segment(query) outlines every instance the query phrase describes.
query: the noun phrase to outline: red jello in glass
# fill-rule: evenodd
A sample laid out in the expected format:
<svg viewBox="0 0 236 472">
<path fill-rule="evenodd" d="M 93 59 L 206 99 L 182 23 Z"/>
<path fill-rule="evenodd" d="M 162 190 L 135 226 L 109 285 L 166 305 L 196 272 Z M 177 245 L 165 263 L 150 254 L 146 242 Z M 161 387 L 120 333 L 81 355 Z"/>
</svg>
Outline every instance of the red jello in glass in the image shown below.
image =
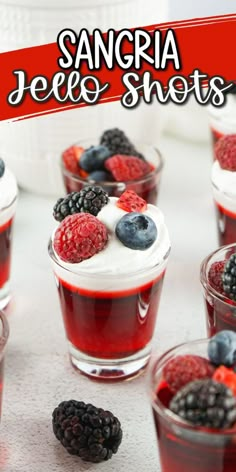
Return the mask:
<svg viewBox="0 0 236 472">
<path fill-rule="evenodd" d="M 201 340 L 188 343 L 175 347 L 153 362 L 150 372 L 150 387 L 151 401 L 158 445 L 161 468 L 161 472 L 234 472 L 236 460 L 236 426 L 229 429 L 213 429 L 196 426 L 183 420 L 178 416 L 170 411 L 168 407 L 173 396 L 167 384 L 163 379 L 163 369 L 169 361 L 180 355 L 195 355 L 208 358 L 207 352 L 208 340 Z"/>
<path fill-rule="evenodd" d="M 158 196 L 163 165 L 163 161 L 162 156 L 157 149 L 150 145 L 137 144 L 136 148 L 140 151 L 151 166 L 151 171 L 146 175 L 138 179 L 127 181 L 101 181 L 94 183 L 94 181 L 88 181 L 86 177 L 82 177 L 79 175 L 75 174 L 65 167 L 63 160 L 63 153 L 61 157 L 61 169 L 65 188 L 67 193 L 78 192 L 90 183 L 102 186 L 109 196 L 118 197 L 118 199 L 125 190 L 133 190 L 148 203 L 156 205 L 157 203 Z M 88 148 L 96 141 L 92 139 L 85 141 L 84 140 L 74 146 Z"/>
<path fill-rule="evenodd" d="M 228 260 L 231 255 L 236 252 L 236 244 L 231 244 L 220 248 L 213 252 L 202 261 L 200 272 L 200 278 L 202 286 L 205 305 L 207 328 L 207 332 L 209 336 L 213 336 L 218 332 L 224 330 L 229 330 L 236 331 L 236 303 L 230 299 L 221 291 L 216 290 L 212 285 L 209 279 L 209 273 L 211 266 L 217 262 L 222 262 Z"/>
<path fill-rule="evenodd" d="M 57 285 L 71 363 L 82 372 L 97 379 L 119 379 L 129 377 L 142 371 L 147 364 L 151 353 L 151 343 L 154 332 L 163 281 L 170 251 L 170 243 L 167 229 L 162 214 L 156 206 L 150 205 L 142 212 L 127 212 L 117 205 L 118 199 L 111 197 L 96 217 L 89 215 L 93 228 L 100 223 L 109 236 L 103 248 L 93 256 L 79 262 L 67 263 L 59 250 L 57 232 L 63 239 L 63 247 L 68 247 L 75 234 L 75 226 L 81 218 L 86 221 L 86 213 L 75 214 L 62 221 L 49 243 L 49 252 Z M 141 227 L 141 220 L 147 224 L 148 218 L 156 228 L 156 232 L 151 243 L 142 249 L 135 249 L 133 243 Z M 118 224 L 124 217 L 128 227 L 133 214 L 140 222 L 133 229 L 131 240 L 122 242 L 117 235 Z M 82 246 L 87 247 L 88 242 L 77 234 L 76 244 L 72 243 L 72 253 L 76 254 L 76 248 Z M 143 241 L 146 246 L 146 239 L 151 237 L 151 233 L 145 233 Z M 83 235 L 88 232 L 88 226 L 83 231 Z M 68 226 L 73 219 L 74 226 Z M 61 228 L 67 228 L 67 234 Z"/>
</svg>

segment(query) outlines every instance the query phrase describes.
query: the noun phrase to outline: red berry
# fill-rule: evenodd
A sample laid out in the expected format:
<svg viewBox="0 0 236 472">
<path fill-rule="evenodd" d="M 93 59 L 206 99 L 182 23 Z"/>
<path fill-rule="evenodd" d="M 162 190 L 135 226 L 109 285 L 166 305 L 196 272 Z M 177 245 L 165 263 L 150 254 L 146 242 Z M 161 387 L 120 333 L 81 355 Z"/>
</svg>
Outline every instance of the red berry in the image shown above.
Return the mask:
<svg viewBox="0 0 236 472">
<path fill-rule="evenodd" d="M 61 223 L 56 231 L 54 239 L 54 248 L 59 257 L 66 262 L 77 263 L 89 258 L 102 250 L 106 245 L 108 238 L 107 227 L 94 216 L 88 213 L 78 213 L 66 217 Z"/>
<path fill-rule="evenodd" d="M 225 384 L 226 386 L 232 390 L 234 395 L 236 396 L 236 373 L 231 369 L 224 366 L 219 366 L 215 371 L 213 376 L 213 380 L 217 381 L 217 382 Z"/>
<path fill-rule="evenodd" d="M 88 174 L 79 167 L 79 160 L 84 151 L 83 147 L 76 146 L 74 145 L 69 148 L 63 152 L 62 159 L 63 157 L 63 163 L 66 169 L 70 171 L 72 173 L 81 177 L 86 178 Z"/>
<path fill-rule="evenodd" d="M 219 293 L 223 294 L 224 292 L 223 287 L 222 276 L 224 269 L 224 268 L 226 261 L 218 261 L 220 262 L 216 262 L 211 265 L 208 275 L 208 279 L 211 286 Z"/>
<path fill-rule="evenodd" d="M 163 376 L 169 386 L 170 390 L 175 393 L 184 386 L 190 382 L 201 379 L 211 378 L 214 372 L 214 368 L 207 359 L 203 358 L 199 356 L 189 355 L 181 355 L 168 362 L 168 364 L 164 367 L 163 372 Z"/>
<path fill-rule="evenodd" d="M 216 142 L 214 150 L 215 150 L 215 156 L 219 163 L 222 169 L 233 171 L 236 171 L 236 134 L 232 134 L 234 135 L 225 135 L 223 136 Z"/>
<path fill-rule="evenodd" d="M 122 209 L 128 212 L 141 212 L 146 210 L 147 206 L 147 204 L 145 200 L 140 197 L 132 190 L 126 190 L 120 197 L 118 201 L 117 202 L 117 206 Z"/>
<path fill-rule="evenodd" d="M 111 157 L 106 160 L 105 165 L 106 169 L 110 171 L 113 177 L 117 181 L 127 181 L 139 179 L 149 173 L 152 169 L 148 162 L 141 159 L 135 156 L 130 156 L 118 154 Z"/>
</svg>

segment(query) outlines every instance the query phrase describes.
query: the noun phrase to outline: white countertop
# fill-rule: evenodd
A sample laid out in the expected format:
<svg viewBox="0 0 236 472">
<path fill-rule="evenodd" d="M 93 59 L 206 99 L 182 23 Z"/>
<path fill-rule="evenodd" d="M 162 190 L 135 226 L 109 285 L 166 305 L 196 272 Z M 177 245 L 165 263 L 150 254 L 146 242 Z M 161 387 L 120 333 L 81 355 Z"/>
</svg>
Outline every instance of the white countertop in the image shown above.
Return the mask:
<svg viewBox="0 0 236 472">
<path fill-rule="evenodd" d="M 47 242 L 54 223 L 51 212 L 55 200 L 32 195 L 22 192 L 20 198 L 15 225 L 12 278 L 13 299 L 7 310 L 11 333 L 6 357 L 2 423 L 0 427 L 0 472 L 72 472 L 92 470 L 107 472 L 134 472 L 141 471 L 156 472 L 160 470 L 153 422 L 146 390 L 146 380 L 145 375 L 128 382 L 108 384 L 91 381 L 77 373 L 68 362 L 67 350 L 56 288 L 47 251 Z M 199 266 L 202 259 L 217 246 L 215 215 L 211 196 L 210 181 L 211 151 L 210 146 L 187 143 L 164 137 L 161 148 L 164 154 L 165 162 L 159 200 L 159 205 L 165 215 L 172 242 L 172 250 L 164 284 L 154 340 L 154 350 L 159 354 L 168 348 L 183 341 L 205 336 L 204 309 L 199 278 Z M 97 465 L 82 462 L 79 458 L 69 455 L 53 435 L 51 425 L 51 413 L 58 403 L 72 398 L 89 402 L 114 412 L 119 418 L 123 427 L 124 437 L 118 453 L 110 461 Z"/>
</svg>

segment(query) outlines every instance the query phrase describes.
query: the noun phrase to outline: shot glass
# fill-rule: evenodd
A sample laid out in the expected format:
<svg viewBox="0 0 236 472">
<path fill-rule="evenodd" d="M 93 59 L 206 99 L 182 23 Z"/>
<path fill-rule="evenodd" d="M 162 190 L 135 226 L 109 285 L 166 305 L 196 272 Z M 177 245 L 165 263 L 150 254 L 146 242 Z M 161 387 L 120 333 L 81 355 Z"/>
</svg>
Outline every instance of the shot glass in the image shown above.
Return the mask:
<svg viewBox="0 0 236 472">
<path fill-rule="evenodd" d="M 220 190 L 212 178 L 212 191 L 214 200 L 216 216 L 217 227 L 219 246 L 227 245 L 236 242 L 236 188 L 234 193 L 229 192 L 231 191 L 225 192 Z"/>
<path fill-rule="evenodd" d="M 227 96 L 226 102 L 223 106 L 219 108 L 212 106 L 209 107 L 209 122 L 212 141 L 213 151 L 213 158 L 215 159 L 214 147 L 216 143 L 222 136 L 236 133 L 236 97 L 235 93 L 228 93 Z"/>
<path fill-rule="evenodd" d="M 145 157 L 152 167 L 152 171 L 148 174 L 141 178 L 136 180 L 119 182 L 109 181 L 104 181 L 96 182 L 96 184 L 102 186 L 109 196 L 120 197 L 125 190 L 133 190 L 148 203 L 156 205 L 157 202 L 163 166 L 163 159 L 161 154 L 157 149 L 150 145 L 141 144 L 135 143 L 136 147 Z M 89 181 L 72 173 L 64 166 L 62 156 L 61 157 L 61 169 L 65 187 L 67 193 L 78 192 L 85 186 L 89 185 L 89 183 L 94 184 L 94 181 Z M 77 143 L 77 146 L 81 146 L 87 149 L 96 140 L 92 139 Z"/>
<path fill-rule="evenodd" d="M 3 312 L 1 310 L 0 313 L 0 418 L 1 420 L 2 402 L 3 386 L 4 366 L 4 359 L 5 349 L 9 334 L 9 328 L 7 320 Z"/>
<path fill-rule="evenodd" d="M 232 300 L 228 298 L 223 294 L 213 288 L 209 281 L 209 271 L 211 267 L 215 262 L 219 262 L 227 260 L 232 254 L 236 252 L 236 244 L 233 244 L 224 246 L 214 251 L 203 260 L 200 270 L 200 279 L 203 291 L 205 305 L 207 329 L 208 336 L 212 336 L 222 330 L 229 330 L 236 331 L 236 303 Z"/>
<path fill-rule="evenodd" d="M 11 297 L 10 288 L 10 278 L 11 256 L 12 240 L 13 226 L 13 222 L 16 209 L 17 199 L 17 194 L 15 196 L 9 205 L 1 209 L 0 210 L 0 309 L 3 309 L 8 303 Z"/>
<path fill-rule="evenodd" d="M 158 358 L 153 360 L 150 370 L 149 383 L 149 391 L 155 426 L 161 466 L 161 472 L 234 472 L 236 460 L 236 428 L 223 431 L 219 430 L 195 426 L 183 420 L 178 416 L 171 412 L 168 407 L 172 396 L 168 387 L 164 382 L 162 374 L 164 368 L 169 361 L 180 355 L 195 355 L 208 358 L 207 352 L 208 340 L 201 340 L 180 345 L 170 350 Z"/>
<path fill-rule="evenodd" d="M 49 251 L 58 290 L 71 363 L 84 374 L 99 379 L 120 379 L 130 377 L 142 371 L 149 361 L 151 346 L 164 277 L 170 249 L 164 256 L 160 263 L 151 269 L 132 272 L 132 261 L 130 261 L 131 273 L 106 275 L 97 273 L 74 272 L 56 258 L 51 239 L 49 245 Z"/>
</svg>

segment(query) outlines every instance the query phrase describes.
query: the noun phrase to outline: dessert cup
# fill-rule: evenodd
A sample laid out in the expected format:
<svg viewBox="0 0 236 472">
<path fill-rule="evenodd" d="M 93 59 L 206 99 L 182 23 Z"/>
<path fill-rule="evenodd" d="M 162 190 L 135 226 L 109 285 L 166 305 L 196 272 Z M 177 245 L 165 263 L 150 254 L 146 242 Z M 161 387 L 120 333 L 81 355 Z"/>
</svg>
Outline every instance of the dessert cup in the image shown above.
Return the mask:
<svg viewBox="0 0 236 472">
<path fill-rule="evenodd" d="M 236 253 L 236 244 L 231 244 L 220 248 L 213 252 L 202 261 L 200 272 L 200 280 L 202 285 L 205 304 L 207 328 L 208 335 L 213 336 L 218 332 L 224 330 L 229 330 L 236 331 L 236 303 L 217 291 L 210 285 L 208 275 L 211 267 L 213 263 L 223 261 L 230 258 L 231 254 Z"/>
<path fill-rule="evenodd" d="M 161 174 L 163 166 L 163 160 L 159 151 L 155 148 L 149 145 L 142 145 L 138 143 L 135 143 L 136 148 L 143 154 L 148 162 L 152 165 L 153 169 L 150 173 L 139 179 L 121 182 L 113 181 L 96 182 L 87 180 L 74 174 L 64 167 L 62 157 L 61 158 L 61 169 L 65 187 L 67 193 L 78 192 L 84 187 L 90 184 L 94 184 L 102 186 L 109 196 L 119 197 L 126 190 L 133 190 L 142 198 L 147 202 L 155 205 L 157 201 L 160 184 Z M 88 148 L 96 140 L 91 138 L 90 140 L 82 141 L 76 145 Z"/>
<path fill-rule="evenodd" d="M 151 351 L 151 343 L 154 331 L 161 291 L 170 248 L 159 263 L 150 269 L 142 269 L 132 273 L 132 260 L 130 260 L 130 272 L 118 274 L 108 274 L 96 272 L 74 271 L 65 263 L 57 258 L 54 251 L 52 240 L 49 242 L 49 252 L 56 280 L 69 350 L 70 359 L 73 365 L 83 373 L 95 378 L 112 380 L 126 378 L 134 375 L 141 371 L 148 363 Z"/>
<path fill-rule="evenodd" d="M 236 97 L 235 93 L 228 93 L 225 105 L 219 108 L 212 106 L 209 107 L 209 121 L 212 140 L 213 150 L 213 156 L 215 160 L 214 147 L 219 138 L 225 135 L 232 134 L 236 134 Z"/>
<path fill-rule="evenodd" d="M 3 312 L 0 311 L 0 418 L 1 420 L 2 400 L 3 387 L 4 361 L 4 357 L 5 349 L 9 334 L 9 328 L 8 323 L 5 316 Z"/>
<path fill-rule="evenodd" d="M 236 188 L 234 193 L 224 191 L 217 186 L 212 179 L 212 188 L 215 206 L 217 226 L 219 246 L 224 246 L 236 242 Z M 235 174 L 236 177 L 236 171 Z"/>
<path fill-rule="evenodd" d="M 149 385 L 149 391 L 156 430 L 161 466 L 161 472 L 232 472 L 235 470 L 236 456 L 236 429 L 219 430 L 195 426 L 183 420 L 169 410 L 168 406 L 171 399 L 171 394 L 167 385 L 163 380 L 162 375 L 163 369 L 169 361 L 180 355 L 196 355 L 208 358 L 207 352 L 208 340 L 200 340 L 180 345 L 170 350 L 160 357 L 153 360 L 150 370 Z"/>
<path fill-rule="evenodd" d="M 0 309 L 4 308 L 8 303 L 10 299 L 10 286 L 9 282 L 10 278 L 11 254 L 13 224 L 17 201 L 17 193 L 9 204 L 0 209 Z"/>
</svg>

